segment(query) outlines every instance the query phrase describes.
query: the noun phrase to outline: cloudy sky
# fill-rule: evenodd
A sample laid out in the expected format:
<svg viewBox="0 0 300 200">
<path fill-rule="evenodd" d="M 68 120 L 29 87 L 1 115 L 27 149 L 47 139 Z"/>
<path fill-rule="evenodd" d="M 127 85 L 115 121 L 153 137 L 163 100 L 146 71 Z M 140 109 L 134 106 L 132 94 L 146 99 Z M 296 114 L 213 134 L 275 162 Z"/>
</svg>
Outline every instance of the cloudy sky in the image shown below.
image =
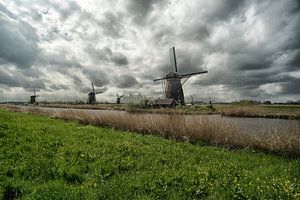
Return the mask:
<svg viewBox="0 0 300 200">
<path fill-rule="evenodd" d="M 33 89 L 39 90 L 40 100 L 63 100 L 74 101 L 80 99 L 86 101 L 92 81 L 96 86 L 98 101 L 115 101 L 115 94 L 140 94 L 150 97 L 162 96 L 161 84 L 151 81 L 164 75 L 174 69 L 170 65 L 169 48 L 175 45 L 178 61 L 178 68 L 181 73 L 195 72 L 207 69 L 209 73 L 192 77 L 184 85 L 185 96 L 188 100 L 192 94 L 195 100 L 207 100 L 210 95 L 217 100 L 229 101 L 243 99 L 282 101 L 300 99 L 300 0 L 216 0 L 212 1 L 202 0 L 181 1 L 177 0 L 72 0 L 0 0 L 0 101 L 28 101 Z"/>
</svg>

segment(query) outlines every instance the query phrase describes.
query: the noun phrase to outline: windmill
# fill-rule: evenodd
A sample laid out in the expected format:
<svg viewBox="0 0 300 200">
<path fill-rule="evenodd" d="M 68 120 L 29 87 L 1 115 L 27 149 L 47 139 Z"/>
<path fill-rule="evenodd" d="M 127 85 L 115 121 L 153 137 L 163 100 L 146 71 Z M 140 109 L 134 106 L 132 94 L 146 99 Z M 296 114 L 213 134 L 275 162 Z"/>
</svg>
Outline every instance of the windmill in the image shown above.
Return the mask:
<svg viewBox="0 0 300 200">
<path fill-rule="evenodd" d="M 36 99 L 36 98 L 40 96 L 38 94 L 37 96 L 34 88 L 33 91 L 33 95 L 30 96 L 30 104 L 37 104 Z"/>
<path fill-rule="evenodd" d="M 101 92 L 96 93 L 95 91 L 93 81 L 92 83 L 92 91 L 88 93 L 88 97 L 87 102 L 89 104 L 95 104 L 96 102 L 96 94 L 103 93 Z"/>
<path fill-rule="evenodd" d="M 169 53 L 170 53 L 170 57 L 171 65 L 173 65 L 174 63 L 175 71 L 176 72 L 172 71 L 165 76 L 161 78 L 154 79 L 153 81 L 163 81 L 162 83 L 165 96 L 165 98 L 176 102 L 177 105 L 180 102 L 181 105 L 185 105 L 183 89 L 182 90 L 182 85 L 192 76 L 205 73 L 209 73 L 208 72 L 207 70 L 198 72 L 183 74 L 179 74 L 177 68 L 177 63 L 176 58 L 175 47 L 171 47 Z M 181 83 L 181 79 L 186 79 L 182 82 Z"/>
<path fill-rule="evenodd" d="M 117 92 L 116 97 L 117 95 L 117 99 L 116 103 L 119 104 L 121 103 L 121 98 L 125 97 L 124 96 L 124 95 L 119 96 Z"/>
<path fill-rule="evenodd" d="M 195 104 L 193 96 L 191 94 L 190 102 L 193 107 Z"/>
</svg>

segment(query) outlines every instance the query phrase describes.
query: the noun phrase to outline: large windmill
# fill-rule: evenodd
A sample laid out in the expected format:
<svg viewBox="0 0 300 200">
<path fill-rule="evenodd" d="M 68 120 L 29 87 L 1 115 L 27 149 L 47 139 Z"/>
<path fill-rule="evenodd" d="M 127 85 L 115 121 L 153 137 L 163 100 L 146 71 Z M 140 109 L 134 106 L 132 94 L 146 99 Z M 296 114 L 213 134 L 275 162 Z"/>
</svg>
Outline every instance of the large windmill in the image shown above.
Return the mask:
<svg viewBox="0 0 300 200">
<path fill-rule="evenodd" d="M 92 83 L 92 91 L 88 93 L 88 97 L 87 102 L 89 104 L 95 104 L 96 102 L 96 94 L 102 93 L 100 92 L 96 93 L 95 91 L 93 81 Z"/>
<path fill-rule="evenodd" d="M 182 86 L 191 76 L 205 73 L 209 73 L 208 72 L 207 70 L 198 72 L 183 74 L 179 74 L 177 68 L 177 62 L 176 58 L 175 47 L 171 47 L 173 48 L 170 48 L 170 57 L 171 65 L 174 65 L 175 69 L 175 73 L 174 71 L 172 71 L 165 76 L 161 78 L 154 79 L 153 81 L 158 81 L 162 80 L 163 90 L 164 90 L 165 98 L 170 100 L 173 101 L 173 100 L 178 104 L 185 105 L 184 96 Z M 181 83 L 181 79 L 186 79 L 182 82 Z"/>
<path fill-rule="evenodd" d="M 34 88 L 33 91 L 33 95 L 30 96 L 30 104 L 37 104 L 36 99 L 36 98 L 40 96 L 38 94 L 37 96 Z"/>
</svg>

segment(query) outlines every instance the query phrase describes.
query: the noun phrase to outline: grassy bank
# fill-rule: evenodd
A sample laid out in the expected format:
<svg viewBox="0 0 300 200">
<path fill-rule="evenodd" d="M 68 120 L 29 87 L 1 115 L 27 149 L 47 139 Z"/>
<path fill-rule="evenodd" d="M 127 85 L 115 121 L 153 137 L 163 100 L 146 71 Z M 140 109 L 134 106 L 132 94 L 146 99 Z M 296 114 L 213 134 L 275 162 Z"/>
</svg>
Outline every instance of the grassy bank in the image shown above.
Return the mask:
<svg viewBox="0 0 300 200">
<path fill-rule="evenodd" d="M 67 123 L 61 120 L 21 113 L 15 113 L 0 109 L 0 193 L 4 199 L 14 198 L 27 199 L 194 199 L 198 198 L 213 199 L 296 199 L 300 197 L 300 159 L 269 155 L 248 150 L 238 151 L 231 151 L 224 149 L 167 140 L 153 136 L 146 136 L 104 128 L 100 128 L 80 125 L 74 122 Z"/>
</svg>

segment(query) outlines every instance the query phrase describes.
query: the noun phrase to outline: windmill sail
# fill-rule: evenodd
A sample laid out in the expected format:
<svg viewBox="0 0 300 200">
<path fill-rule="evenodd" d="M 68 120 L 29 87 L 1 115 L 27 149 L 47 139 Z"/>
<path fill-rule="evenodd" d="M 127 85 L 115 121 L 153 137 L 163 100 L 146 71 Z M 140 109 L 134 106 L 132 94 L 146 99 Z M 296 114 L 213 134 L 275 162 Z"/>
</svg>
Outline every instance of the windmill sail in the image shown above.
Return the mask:
<svg viewBox="0 0 300 200">
<path fill-rule="evenodd" d="M 207 69 L 206 71 L 197 72 L 185 74 L 181 75 L 182 78 L 189 77 L 195 75 L 206 73 L 208 73 Z"/>
<path fill-rule="evenodd" d="M 92 92 L 95 93 L 94 85 L 92 81 Z"/>
<path fill-rule="evenodd" d="M 170 61 L 171 66 L 174 66 L 175 68 L 175 72 L 179 71 L 177 69 L 177 63 L 176 58 L 175 47 L 173 47 L 169 49 Z"/>
</svg>

